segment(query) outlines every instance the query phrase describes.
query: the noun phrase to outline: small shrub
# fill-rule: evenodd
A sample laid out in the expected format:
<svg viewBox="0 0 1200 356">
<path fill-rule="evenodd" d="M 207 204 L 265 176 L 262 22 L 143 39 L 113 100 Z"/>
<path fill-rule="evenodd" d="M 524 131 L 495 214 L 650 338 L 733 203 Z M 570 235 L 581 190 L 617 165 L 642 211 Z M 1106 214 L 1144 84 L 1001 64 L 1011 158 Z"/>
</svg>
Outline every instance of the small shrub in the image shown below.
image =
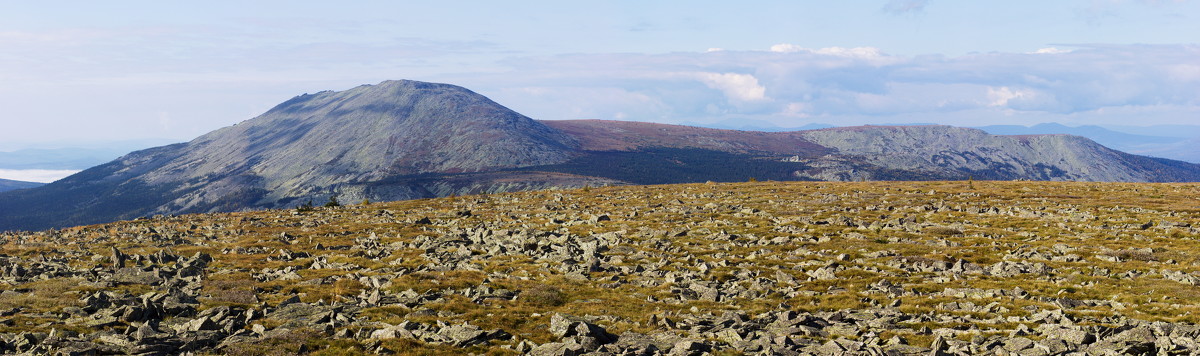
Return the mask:
<svg viewBox="0 0 1200 356">
<path fill-rule="evenodd" d="M 329 201 L 324 204 L 324 207 L 337 207 L 341 206 L 341 205 L 336 198 L 336 196 L 330 196 Z"/>
<path fill-rule="evenodd" d="M 1105 252 L 1102 254 L 1114 257 L 1120 258 L 1121 260 L 1130 261 L 1130 260 L 1148 262 L 1153 261 L 1157 261 L 1158 257 L 1154 253 L 1152 249 L 1146 248 L 1141 249 L 1129 249 Z"/>
<path fill-rule="evenodd" d="M 259 302 L 255 292 L 256 281 L 246 276 L 237 276 L 240 278 L 220 279 L 210 279 L 204 282 L 204 291 L 209 295 L 210 301 L 217 303 L 244 304 L 254 304 Z"/>
<path fill-rule="evenodd" d="M 559 288 L 552 286 L 543 284 L 539 284 L 521 292 L 518 299 L 531 304 L 539 306 L 560 306 L 566 303 L 566 298 L 563 292 Z"/>
<path fill-rule="evenodd" d="M 315 210 L 315 208 L 311 199 L 309 201 L 304 204 L 301 205 L 296 208 L 297 212 L 310 212 Z"/>
<path fill-rule="evenodd" d="M 964 235 L 962 231 L 958 229 L 947 227 L 936 226 L 934 227 L 929 227 L 924 229 L 923 232 L 930 235 L 941 236 L 945 237 L 952 236 L 959 236 Z"/>
<path fill-rule="evenodd" d="M 333 283 L 333 294 L 341 296 L 351 296 L 359 294 L 366 286 L 356 279 L 348 278 L 340 279 Z"/>
</svg>

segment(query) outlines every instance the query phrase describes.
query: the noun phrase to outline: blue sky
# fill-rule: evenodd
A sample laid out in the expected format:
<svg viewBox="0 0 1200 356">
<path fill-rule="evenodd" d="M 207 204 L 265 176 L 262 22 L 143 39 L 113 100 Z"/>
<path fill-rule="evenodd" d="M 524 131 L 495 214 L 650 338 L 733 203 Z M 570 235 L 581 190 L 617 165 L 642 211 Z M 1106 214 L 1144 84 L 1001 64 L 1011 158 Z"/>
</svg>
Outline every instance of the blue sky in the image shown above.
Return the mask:
<svg viewBox="0 0 1200 356">
<path fill-rule="evenodd" d="M 403 1 L 312 2 L 308 1 L 117 1 L 37 2 L 0 0 L 0 151 L 38 142 L 91 141 L 161 138 L 184 140 L 255 116 L 292 96 L 400 78 L 464 85 L 534 119 L 617 119 L 673 123 L 752 119 L 787 127 L 815 123 L 842 125 L 914 122 L 964 125 L 1060 123 L 1114 125 L 1200 124 L 1200 5 L 1195 1 L 1143 0 L 979 1 L 913 0 L 847 1 L 444 1 L 419 4 Z"/>
</svg>

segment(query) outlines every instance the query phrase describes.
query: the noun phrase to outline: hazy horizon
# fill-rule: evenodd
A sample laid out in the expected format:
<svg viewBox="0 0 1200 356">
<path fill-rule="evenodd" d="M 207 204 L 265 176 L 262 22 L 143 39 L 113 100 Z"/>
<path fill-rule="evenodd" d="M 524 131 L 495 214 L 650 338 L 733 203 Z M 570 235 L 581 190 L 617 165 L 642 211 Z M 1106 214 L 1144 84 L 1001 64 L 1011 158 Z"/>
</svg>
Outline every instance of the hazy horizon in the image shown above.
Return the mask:
<svg viewBox="0 0 1200 356">
<path fill-rule="evenodd" d="M 296 95 L 405 78 L 464 86 L 535 120 L 598 119 L 704 124 L 742 118 L 788 128 L 820 123 L 839 126 L 917 122 L 962 126 L 1058 124 L 1114 126 L 1194 125 L 1200 108 L 1200 3 L 1193 1 L 954 2 L 926 0 L 875 0 L 840 2 L 636 2 L 630 1 L 501 3 L 477 1 L 431 4 L 368 1 L 345 4 L 271 1 L 253 2 L 166 3 L 150 1 L 78 2 L 70 4 L 10 3 L 0 17 L 0 76 L 8 85 L 0 87 L 1 149 L 44 146 L 52 142 L 164 139 L 182 141 L 249 119 Z"/>
<path fill-rule="evenodd" d="M 12 3 L 0 17 L 0 75 L 8 83 L 0 93 L 1 141 L 116 140 L 151 138 L 186 139 L 251 118 L 296 95 L 402 78 L 463 85 L 534 119 L 616 119 L 667 123 L 713 122 L 736 117 L 769 121 L 783 127 L 822 122 L 839 126 L 896 122 L 929 122 L 962 126 L 1055 122 L 1067 125 L 1192 124 L 1200 112 L 1200 3 L 1192 1 L 1091 1 L 978 3 L 923 0 L 879 0 L 842 2 L 571 2 L 536 1 L 515 3 L 465 1 L 446 4 L 417 4 L 371 1 L 342 4 L 273 1 L 190 4 L 137 1 L 62 4 Z"/>
</svg>

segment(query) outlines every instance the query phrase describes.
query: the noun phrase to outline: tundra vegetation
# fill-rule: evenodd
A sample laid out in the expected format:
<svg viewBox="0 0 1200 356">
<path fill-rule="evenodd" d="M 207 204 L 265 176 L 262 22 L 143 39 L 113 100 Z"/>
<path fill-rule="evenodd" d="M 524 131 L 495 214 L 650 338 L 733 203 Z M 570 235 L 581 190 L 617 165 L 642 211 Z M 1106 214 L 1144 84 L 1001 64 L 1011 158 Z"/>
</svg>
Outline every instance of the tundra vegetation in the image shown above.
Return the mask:
<svg viewBox="0 0 1200 356">
<path fill-rule="evenodd" d="M 552 190 L 392 202 L 218 214 L 170 216 L 38 232 L 0 234 L 0 351 L 25 353 L 250 354 L 583 354 L 1066 354 L 1070 353 L 1195 354 L 1200 350 L 1200 184 L 1140 184 L 982 181 L 825 183 L 768 181 Z"/>
</svg>

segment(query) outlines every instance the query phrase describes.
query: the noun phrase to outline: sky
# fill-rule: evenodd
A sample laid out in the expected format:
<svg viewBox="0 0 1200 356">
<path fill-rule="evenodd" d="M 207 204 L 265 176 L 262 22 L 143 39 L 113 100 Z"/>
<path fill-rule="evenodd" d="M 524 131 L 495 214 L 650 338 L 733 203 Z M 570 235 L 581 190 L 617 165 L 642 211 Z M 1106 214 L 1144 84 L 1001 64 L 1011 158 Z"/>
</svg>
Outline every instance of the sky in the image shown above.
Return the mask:
<svg viewBox="0 0 1200 356">
<path fill-rule="evenodd" d="M 0 1 L 0 150 L 89 142 L 150 139 L 189 140 L 204 133 L 251 118 L 296 95 L 403 78 L 463 85 L 533 119 L 606 119 L 677 123 L 709 123 L 727 120 L 757 120 L 788 128 L 819 122 L 838 126 L 913 122 L 971 126 L 1054 122 L 1070 125 L 1136 125 L 1200 124 L 1200 2 L 1184 0 L 949 1 L 945 0 L 757 1 L 301 1 Z"/>
</svg>

